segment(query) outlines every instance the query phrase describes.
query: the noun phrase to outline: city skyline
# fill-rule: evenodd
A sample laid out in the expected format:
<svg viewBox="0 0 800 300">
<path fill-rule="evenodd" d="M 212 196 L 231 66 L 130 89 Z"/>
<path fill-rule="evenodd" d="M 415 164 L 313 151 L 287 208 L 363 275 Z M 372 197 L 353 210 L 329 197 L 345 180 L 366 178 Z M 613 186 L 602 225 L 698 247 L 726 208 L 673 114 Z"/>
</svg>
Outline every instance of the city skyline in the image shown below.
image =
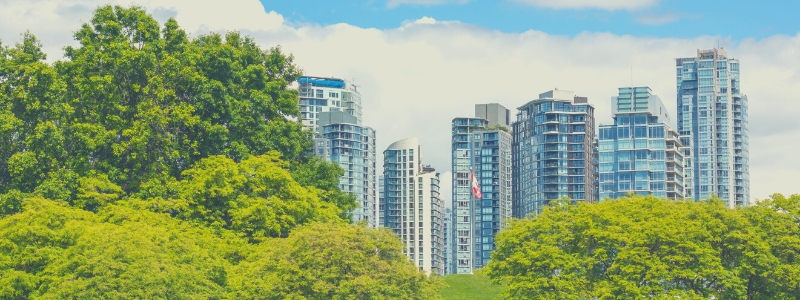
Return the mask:
<svg viewBox="0 0 800 300">
<path fill-rule="evenodd" d="M 375 128 L 379 135 L 377 147 L 383 150 L 391 141 L 418 135 L 427 150 L 427 161 L 442 171 L 442 193 L 449 193 L 450 173 L 445 169 L 451 159 L 447 150 L 450 132 L 433 128 L 448 128 L 451 118 L 470 115 L 472 104 L 497 102 L 513 109 L 533 99 L 536 93 L 555 88 L 570 89 L 595 101 L 597 124 L 611 124 L 611 109 L 606 100 L 621 86 L 651 86 L 675 115 L 674 58 L 692 57 L 698 49 L 710 49 L 720 45 L 732 56 L 741 61 L 743 90 L 750 97 L 750 199 L 761 199 L 774 192 L 793 193 L 791 179 L 800 176 L 800 158 L 790 154 L 791 150 L 800 146 L 800 119 L 792 117 L 799 111 L 800 77 L 795 70 L 799 64 L 800 39 L 795 32 L 780 31 L 785 35 L 745 33 L 737 36 L 713 27 L 696 27 L 696 34 L 646 34 L 628 33 L 588 26 L 576 32 L 559 32 L 533 26 L 525 30 L 512 30 L 434 13 L 449 6 L 415 6 L 413 15 L 396 22 L 394 26 L 375 26 L 364 23 L 334 24 L 324 20 L 297 21 L 280 5 L 241 0 L 228 3 L 223 7 L 210 2 L 199 9 L 178 1 L 141 4 L 161 22 L 171 15 L 193 36 L 212 30 L 237 30 L 255 37 L 265 48 L 281 44 L 283 51 L 295 54 L 295 61 L 307 74 L 355 79 L 364 100 L 365 122 Z M 105 1 L 45 1 L 37 6 L 15 1 L 0 4 L 6 13 L 0 22 L 0 38 L 5 46 L 18 42 L 20 33 L 28 28 L 41 39 L 50 61 L 61 59 L 63 46 L 76 44 L 71 40 L 59 39 L 52 36 L 69 36 L 69 32 L 79 27 L 79 20 L 87 21 L 93 8 Z M 559 10 L 559 12 L 588 12 L 579 8 Z M 74 18 L 73 23 L 57 21 L 68 16 Z M 118 1 L 124 6 L 131 2 Z"/>
</svg>

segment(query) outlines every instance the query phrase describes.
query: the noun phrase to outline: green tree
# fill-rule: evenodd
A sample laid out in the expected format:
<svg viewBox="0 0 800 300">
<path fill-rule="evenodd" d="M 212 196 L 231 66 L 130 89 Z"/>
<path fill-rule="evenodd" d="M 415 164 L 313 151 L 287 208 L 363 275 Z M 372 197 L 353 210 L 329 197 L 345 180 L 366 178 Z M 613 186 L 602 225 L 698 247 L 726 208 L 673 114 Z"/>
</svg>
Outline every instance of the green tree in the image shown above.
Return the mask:
<svg viewBox="0 0 800 300">
<path fill-rule="evenodd" d="M 288 238 L 268 238 L 254 245 L 233 230 L 209 227 L 179 220 L 168 215 L 139 209 L 125 201 L 99 207 L 96 213 L 69 206 L 61 201 L 6 194 L 0 200 L 7 201 L 7 196 L 22 198 L 20 212 L 0 218 L 0 299 L 330 299 L 435 299 L 439 281 L 420 272 L 402 253 L 402 244 L 394 234 L 386 230 L 369 229 L 362 226 L 331 223 L 311 223 L 293 230 Z"/>
<path fill-rule="evenodd" d="M 403 245 L 393 233 L 385 229 L 377 230 L 355 225 L 343 225 L 313 223 L 293 230 L 288 238 L 269 240 L 267 249 L 254 251 L 247 261 L 237 266 L 235 273 L 244 275 L 231 280 L 232 292 L 230 298 L 247 299 L 439 299 L 437 291 L 443 284 L 437 279 L 426 275 L 409 262 L 402 252 Z"/>
<path fill-rule="evenodd" d="M 0 45 L 0 192 L 16 189 L 25 192 L 29 192 L 46 178 L 48 172 L 55 168 L 65 159 L 64 138 L 57 125 L 51 121 L 64 113 L 63 108 L 56 105 L 65 91 L 65 84 L 53 67 L 43 62 L 46 56 L 41 50 L 41 44 L 31 33 L 27 32 L 22 35 L 22 42 L 17 44 L 12 49 Z"/>
<path fill-rule="evenodd" d="M 57 202 L 40 198 L 29 198 L 24 201 L 25 211 L 0 219 L 0 299 L 66 299 L 70 298 L 89 299 L 158 299 L 221 298 L 225 291 L 226 270 L 230 265 L 229 257 L 233 257 L 245 243 L 231 234 L 221 235 L 206 228 L 191 226 L 165 216 L 118 206 L 108 206 L 96 214 L 65 206 L 63 202 Z"/>
<path fill-rule="evenodd" d="M 434 299 L 439 282 L 418 271 L 402 254 L 402 245 L 394 233 L 346 224 L 356 199 L 338 188 L 341 167 L 308 154 L 312 139 L 298 121 L 297 91 L 287 88 L 300 74 L 291 57 L 277 47 L 262 51 L 253 40 L 236 32 L 189 37 L 172 18 L 162 26 L 139 7 L 102 6 L 74 35 L 80 46 L 65 48 L 66 60 L 47 65 L 39 41 L 27 32 L 15 47 L 0 46 L 0 299 L 201 299 L 285 297 L 315 299 Z"/>
<path fill-rule="evenodd" d="M 52 182 L 62 181 L 65 176 L 90 177 L 103 174 L 127 194 L 141 192 L 141 184 L 150 187 L 180 179 L 183 171 L 204 158 L 220 154 L 237 161 L 276 150 L 286 159 L 299 162 L 311 144 L 310 134 L 298 123 L 297 91 L 287 87 L 301 75 L 291 56 L 283 54 L 278 47 L 263 50 L 250 38 L 233 31 L 223 36 L 215 33 L 190 39 L 173 18 L 162 27 L 140 7 L 102 6 L 74 35 L 80 46 L 65 48 L 66 60 L 48 66 L 38 40 L 27 32 L 14 48 L 0 47 L 0 140 L 0 192 L 15 189 L 29 193 L 48 181 L 51 187 L 41 191 L 54 193 Z M 78 191 L 71 190 L 58 192 L 74 201 Z"/>
<path fill-rule="evenodd" d="M 291 229 L 299 225 L 315 221 L 330 222 L 342 222 L 342 209 L 333 203 L 322 201 L 320 196 L 324 191 L 311 187 L 304 187 L 293 178 L 289 170 L 289 162 L 280 159 L 280 153 L 273 151 L 263 155 L 250 157 L 238 163 L 231 159 L 223 156 L 213 156 L 202 160 L 184 172 L 183 179 L 171 185 L 172 197 L 164 198 L 157 197 L 141 201 L 130 201 L 136 206 L 155 211 L 168 213 L 180 219 L 191 221 L 214 228 L 221 228 L 235 231 L 253 242 L 258 242 L 270 237 L 286 237 Z"/>
<path fill-rule="evenodd" d="M 595 299 L 678 298 L 706 299 L 713 297 L 724 299 L 800 299 L 798 280 L 794 279 L 800 266 L 796 259 L 800 245 L 798 219 L 799 215 L 788 213 L 789 209 L 778 209 L 777 203 L 800 203 L 800 197 L 793 196 L 792 201 L 777 196 L 754 207 L 728 209 L 718 200 L 696 203 L 630 195 L 620 199 L 593 204 L 564 205 L 549 207 L 539 216 L 514 222 L 511 229 L 497 235 L 497 249 L 485 272 L 495 281 L 508 285 L 504 295 L 509 298 L 576 299 Z"/>
</svg>

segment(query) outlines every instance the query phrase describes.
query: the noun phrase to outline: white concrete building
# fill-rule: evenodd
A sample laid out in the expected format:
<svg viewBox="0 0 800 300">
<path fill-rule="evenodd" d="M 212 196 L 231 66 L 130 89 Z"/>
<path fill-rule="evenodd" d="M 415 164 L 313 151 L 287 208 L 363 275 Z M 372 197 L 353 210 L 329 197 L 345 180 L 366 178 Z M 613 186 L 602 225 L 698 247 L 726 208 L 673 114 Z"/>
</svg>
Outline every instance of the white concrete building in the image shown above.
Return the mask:
<svg viewBox="0 0 800 300">
<path fill-rule="evenodd" d="M 318 114 L 324 112 L 337 111 L 341 111 L 353 116 L 356 118 L 356 124 L 362 124 L 361 96 L 354 85 L 337 78 L 328 78 L 320 77 L 304 76 L 298 79 L 300 98 L 299 105 L 300 111 L 300 115 L 304 128 L 315 129 L 317 125 Z"/>
<path fill-rule="evenodd" d="M 420 269 L 431 275 L 444 275 L 443 253 L 444 247 L 444 203 L 440 196 L 439 186 L 440 180 L 439 175 L 434 168 L 422 164 L 421 148 L 417 137 L 400 140 L 390 145 L 384 152 L 383 197 L 379 207 L 382 226 L 390 228 L 399 236 L 405 245 L 404 252 L 411 261 Z"/>
</svg>

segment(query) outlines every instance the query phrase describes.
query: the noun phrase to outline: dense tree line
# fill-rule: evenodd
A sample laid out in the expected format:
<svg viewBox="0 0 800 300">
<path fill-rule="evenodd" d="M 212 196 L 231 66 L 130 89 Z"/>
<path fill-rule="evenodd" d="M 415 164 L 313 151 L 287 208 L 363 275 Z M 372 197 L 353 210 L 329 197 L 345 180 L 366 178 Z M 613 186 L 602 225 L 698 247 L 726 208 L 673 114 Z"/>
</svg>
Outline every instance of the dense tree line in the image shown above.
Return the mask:
<svg viewBox="0 0 800 300">
<path fill-rule="evenodd" d="M 651 197 L 631 196 L 595 204 L 559 205 L 547 208 L 541 215 L 531 219 L 516 221 L 510 230 L 499 233 L 497 247 L 485 272 L 497 282 L 506 284 L 505 298 L 515 299 L 800 299 L 800 194 L 788 198 L 776 194 L 752 206 L 730 209 L 716 198 L 704 202 L 674 201 Z"/>
<path fill-rule="evenodd" d="M 287 87 L 302 74 L 291 57 L 276 47 L 264 51 L 252 39 L 235 32 L 188 37 L 173 18 L 161 25 L 139 7 L 103 6 L 73 35 L 80 45 L 65 48 L 65 58 L 49 64 L 38 40 L 27 32 L 15 46 L 0 45 L 0 298 L 7 299 L 159 299 L 434 299 L 439 282 L 418 271 L 402 254 L 403 245 L 391 232 L 350 225 L 350 211 L 357 206 L 354 197 L 337 188 L 343 169 L 309 154 L 311 138 L 298 121 L 297 91 Z"/>
</svg>

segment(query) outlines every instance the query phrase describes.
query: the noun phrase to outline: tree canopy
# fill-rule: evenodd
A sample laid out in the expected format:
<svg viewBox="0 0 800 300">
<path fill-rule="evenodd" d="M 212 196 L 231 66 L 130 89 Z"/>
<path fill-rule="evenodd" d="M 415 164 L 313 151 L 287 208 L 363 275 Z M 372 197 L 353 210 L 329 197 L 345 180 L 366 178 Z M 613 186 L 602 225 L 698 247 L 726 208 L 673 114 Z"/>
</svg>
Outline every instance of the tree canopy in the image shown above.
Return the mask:
<svg viewBox="0 0 800 300">
<path fill-rule="evenodd" d="M 65 59 L 49 64 L 38 40 L 30 33 L 23 34 L 22 41 L 11 47 L 0 44 L 0 299 L 434 299 L 440 282 L 419 271 L 402 254 L 403 245 L 392 232 L 350 225 L 350 211 L 357 206 L 354 196 L 338 189 L 339 177 L 345 172 L 338 166 L 310 154 L 311 136 L 298 121 L 298 94 L 288 86 L 300 76 L 300 69 L 278 47 L 262 50 L 253 39 L 234 32 L 189 37 L 172 18 L 162 26 L 139 7 L 102 6 L 74 35 L 80 45 L 65 48 Z"/>
<path fill-rule="evenodd" d="M 65 59 L 51 65 L 44 62 L 45 56 L 37 39 L 27 32 L 15 47 L 0 47 L 0 138 L 4 139 L 0 146 L 0 186 L 5 191 L 13 189 L 32 193 L 38 186 L 71 177 L 83 177 L 92 173 L 103 174 L 126 193 L 139 192 L 141 185 L 162 183 L 181 178 L 182 172 L 204 158 L 220 154 L 236 161 L 275 150 L 288 160 L 303 160 L 303 154 L 311 145 L 310 136 L 296 120 L 298 114 L 297 91 L 286 87 L 300 76 L 300 69 L 293 64 L 293 57 L 282 53 L 278 47 L 262 50 L 253 39 L 232 31 L 224 35 L 213 33 L 190 39 L 173 18 L 162 27 L 142 9 L 105 6 L 97 9 L 90 22 L 83 25 L 74 35 L 80 46 L 65 48 Z"/>
<path fill-rule="evenodd" d="M 435 299 L 439 282 L 418 271 L 402 254 L 402 244 L 391 231 L 370 229 L 361 226 L 315 222 L 296 228 L 285 238 L 268 238 L 257 244 L 252 244 L 231 231 L 216 229 L 179 220 L 166 215 L 115 204 L 104 206 L 95 213 L 71 207 L 62 202 L 33 197 L 23 199 L 23 211 L 0 219 L 0 298 L 7 299 L 270 299 Z"/>
<path fill-rule="evenodd" d="M 721 201 L 713 199 L 703 202 L 671 201 L 652 197 L 630 196 L 594 204 L 561 205 L 548 208 L 537 217 L 514 222 L 511 229 L 500 233 L 497 238 L 497 249 L 485 271 L 495 282 L 507 284 L 506 297 L 520 299 L 633 299 L 646 298 L 669 299 L 800 299 L 800 194 L 787 198 L 778 194 L 751 207 L 728 209 Z"/>
</svg>

